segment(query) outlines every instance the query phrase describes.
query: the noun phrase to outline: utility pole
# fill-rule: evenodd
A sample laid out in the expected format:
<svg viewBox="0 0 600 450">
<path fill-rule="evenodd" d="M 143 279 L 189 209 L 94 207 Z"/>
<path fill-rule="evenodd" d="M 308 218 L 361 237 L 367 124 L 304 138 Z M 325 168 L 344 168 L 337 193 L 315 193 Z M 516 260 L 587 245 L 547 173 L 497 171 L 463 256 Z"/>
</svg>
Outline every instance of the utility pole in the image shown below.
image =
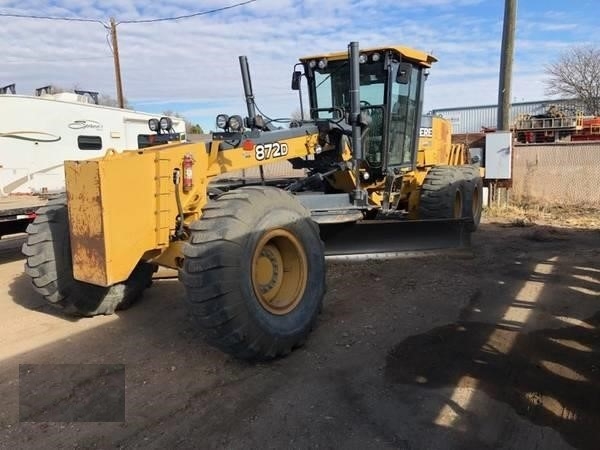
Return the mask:
<svg viewBox="0 0 600 450">
<path fill-rule="evenodd" d="M 115 69 L 116 85 L 118 106 L 121 108 L 124 108 L 124 104 L 120 65 L 118 45 L 117 34 L 117 25 L 113 17 L 111 17 L 110 22 L 110 30 Z"/>
<path fill-rule="evenodd" d="M 497 131 L 508 131 L 510 127 L 510 106 L 512 74 L 512 68 L 514 52 L 514 42 L 515 36 L 517 0 L 505 0 L 505 5 L 503 29 L 499 81 L 498 104 L 498 112 Z"/>
</svg>

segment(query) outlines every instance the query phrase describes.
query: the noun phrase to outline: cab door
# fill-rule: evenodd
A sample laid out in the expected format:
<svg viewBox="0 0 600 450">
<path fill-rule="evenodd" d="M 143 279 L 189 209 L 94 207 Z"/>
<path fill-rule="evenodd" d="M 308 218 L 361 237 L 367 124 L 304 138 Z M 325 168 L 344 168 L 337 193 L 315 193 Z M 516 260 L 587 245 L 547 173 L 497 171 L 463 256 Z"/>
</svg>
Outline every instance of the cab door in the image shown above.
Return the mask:
<svg viewBox="0 0 600 450">
<path fill-rule="evenodd" d="M 418 138 L 419 120 L 422 108 L 423 75 L 420 67 L 407 62 L 397 63 L 394 69 L 395 74 L 392 78 L 390 91 L 389 112 L 389 141 L 386 164 L 388 169 L 392 169 L 408 167 L 413 168 L 416 163 L 416 154 Z"/>
</svg>

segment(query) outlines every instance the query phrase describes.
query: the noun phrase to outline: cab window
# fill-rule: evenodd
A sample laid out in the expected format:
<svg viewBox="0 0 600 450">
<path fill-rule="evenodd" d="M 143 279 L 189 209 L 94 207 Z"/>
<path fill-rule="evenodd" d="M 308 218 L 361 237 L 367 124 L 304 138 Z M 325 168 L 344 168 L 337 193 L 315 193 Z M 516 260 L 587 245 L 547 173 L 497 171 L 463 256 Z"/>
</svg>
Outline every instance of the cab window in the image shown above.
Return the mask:
<svg viewBox="0 0 600 450">
<path fill-rule="evenodd" d="M 394 81 L 392 85 L 390 127 L 390 138 L 389 165 L 393 166 L 408 165 L 412 164 L 413 146 L 417 139 L 416 132 L 416 123 L 419 104 L 420 80 L 420 69 L 413 66 L 411 70 L 410 83 L 404 84 Z"/>
</svg>

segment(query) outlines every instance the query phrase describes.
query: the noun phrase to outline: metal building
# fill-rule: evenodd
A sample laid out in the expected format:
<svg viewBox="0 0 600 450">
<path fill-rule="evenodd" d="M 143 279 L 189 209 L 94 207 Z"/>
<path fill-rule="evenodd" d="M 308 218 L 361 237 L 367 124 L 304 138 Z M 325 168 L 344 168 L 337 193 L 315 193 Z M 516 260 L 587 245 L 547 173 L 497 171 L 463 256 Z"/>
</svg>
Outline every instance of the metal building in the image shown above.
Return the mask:
<svg viewBox="0 0 600 450">
<path fill-rule="evenodd" d="M 460 107 L 440 109 L 434 109 L 429 113 L 439 115 L 448 119 L 453 123 L 453 133 L 480 133 L 485 128 L 495 129 L 497 125 L 497 105 L 481 105 L 483 106 Z M 519 116 L 524 114 L 531 115 L 543 114 L 552 104 L 569 115 L 574 115 L 578 111 L 582 111 L 582 107 L 576 100 L 570 99 L 556 99 L 552 100 L 545 100 L 516 103 L 511 104 L 510 121 L 512 124 Z"/>
</svg>

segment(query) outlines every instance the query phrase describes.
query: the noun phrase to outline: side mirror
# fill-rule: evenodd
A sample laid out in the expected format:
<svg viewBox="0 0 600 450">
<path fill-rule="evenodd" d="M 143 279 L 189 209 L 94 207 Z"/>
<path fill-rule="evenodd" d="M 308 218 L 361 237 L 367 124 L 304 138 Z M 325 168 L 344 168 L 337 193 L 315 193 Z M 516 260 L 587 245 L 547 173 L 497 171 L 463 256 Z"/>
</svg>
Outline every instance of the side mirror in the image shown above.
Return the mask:
<svg viewBox="0 0 600 450">
<path fill-rule="evenodd" d="M 398 70 L 396 78 L 396 82 L 400 84 L 409 84 L 411 76 L 412 70 L 412 65 L 409 63 L 403 62 L 399 64 Z"/>
<path fill-rule="evenodd" d="M 294 71 L 293 74 L 291 84 L 291 89 L 294 90 L 300 90 L 300 86 L 302 74 L 302 72 L 298 71 Z"/>
</svg>

